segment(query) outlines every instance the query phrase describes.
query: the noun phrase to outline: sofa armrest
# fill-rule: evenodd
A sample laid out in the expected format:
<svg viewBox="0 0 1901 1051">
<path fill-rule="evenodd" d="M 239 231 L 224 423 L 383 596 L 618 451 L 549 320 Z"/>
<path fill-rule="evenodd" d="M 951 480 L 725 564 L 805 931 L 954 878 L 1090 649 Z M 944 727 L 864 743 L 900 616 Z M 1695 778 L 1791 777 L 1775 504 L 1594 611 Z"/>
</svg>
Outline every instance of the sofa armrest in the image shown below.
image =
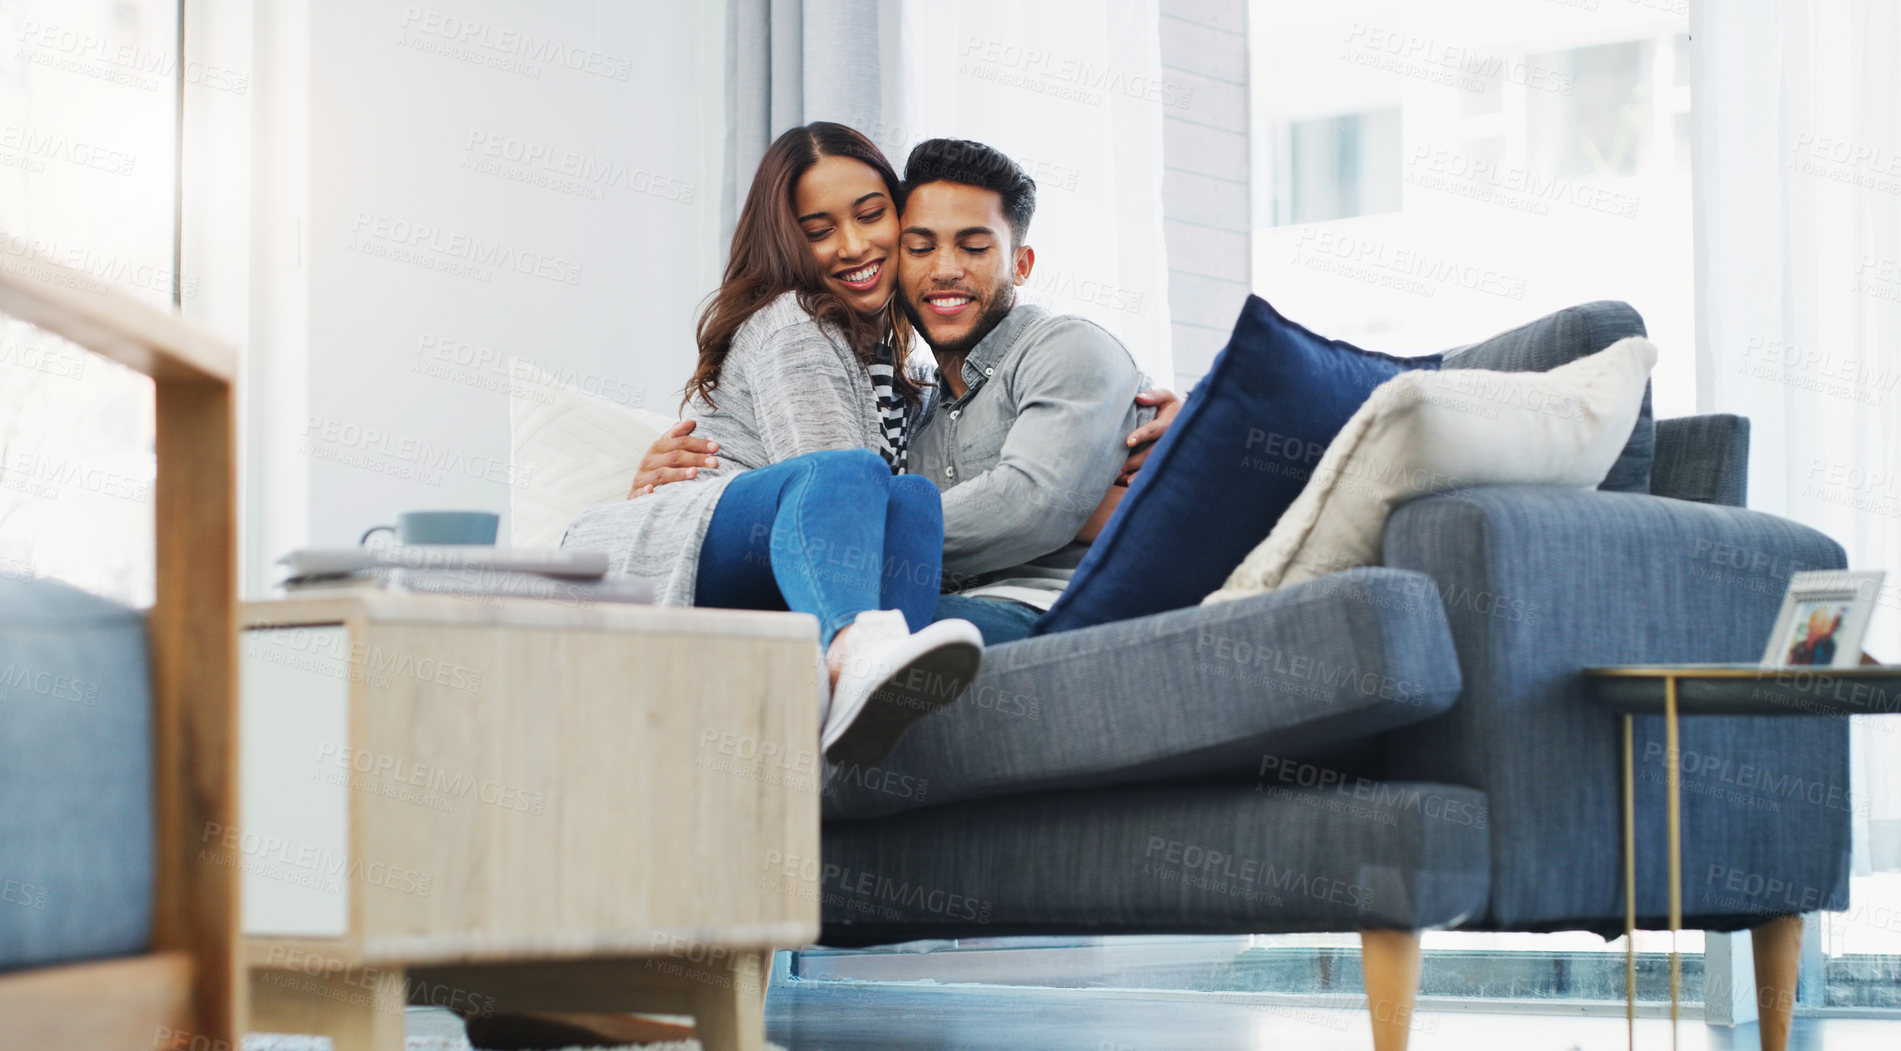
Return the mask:
<svg viewBox="0 0 1901 1051">
<path fill-rule="evenodd" d="M 1172 780 L 1227 780 L 1259 787 L 1272 759 L 1278 771 L 1347 743 L 1362 748 L 1380 732 L 1439 715 L 1459 693 L 1460 680 L 1442 610 L 1425 577 L 1371 566 L 1236 601 L 1195 606 L 1007 643 L 986 650 L 982 671 L 958 701 L 917 722 L 881 764 L 831 770 L 823 802 L 827 820 L 865 818 L 979 798 Z"/>
<path fill-rule="evenodd" d="M 1506 929 L 1620 928 L 1622 917 L 1620 730 L 1579 672 L 1590 665 L 1758 660 L 1793 572 L 1844 566 L 1840 545 L 1812 529 L 1762 513 L 1635 494 L 1533 487 L 1493 487 L 1419 500 L 1396 511 L 1383 542 L 1387 566 L 1426 573 L 1443 598 L 1464 681 L 1460 700 L 1444 715 L 1386 737 L 1386 775 L 1466 785 L 1487 791 L 1492 808 L 1494 874 L 1490 913 L 1481 925 Z M 1724 929 L 1845 902 L 1850 819 L 1846 720 L 1811 717 L 1693 718 L 1682 723 L 1684 914 L 1707 928 Z M 1639 917 L 1660 918 L 1666 910 L 1662 725 L 1655 716 L 1637 720 Z"/>
</svg>

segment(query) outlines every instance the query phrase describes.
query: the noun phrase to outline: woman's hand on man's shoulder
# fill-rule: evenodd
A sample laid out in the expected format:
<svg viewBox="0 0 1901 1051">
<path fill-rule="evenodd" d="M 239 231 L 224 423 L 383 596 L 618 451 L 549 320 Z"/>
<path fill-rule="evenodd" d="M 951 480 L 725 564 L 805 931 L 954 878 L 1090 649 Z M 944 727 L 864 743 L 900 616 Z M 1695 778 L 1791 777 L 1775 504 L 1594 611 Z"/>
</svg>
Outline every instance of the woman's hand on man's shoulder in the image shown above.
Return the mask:
<svg viewBox="0 0 1901 1051">
<path fill-rule="evenodd" d="M 1142 425 L 1128 435 L 1125 442 L 1132 450 L 1115 484 L 1122 486 L 1128 485 L 1147 459 L 1155 444 L 1169 428 L 1182 407 L 1181 397 L 1164 387 L 1137 394 L 1136 405 L 1157 408 L 1157 413 L 1151 421 Z"/>
<path fill-rule="evenodd" d="M 714 468 L 719 466 L 717 441 L 690 436 L 697 423 L 692 420 L 683 420 L 673 425 L 654 442 L 642 458 L 627 498 L 632 499 L 652 493 L 658 486 L 696 478 L 699 467 Z"/>
</svg>

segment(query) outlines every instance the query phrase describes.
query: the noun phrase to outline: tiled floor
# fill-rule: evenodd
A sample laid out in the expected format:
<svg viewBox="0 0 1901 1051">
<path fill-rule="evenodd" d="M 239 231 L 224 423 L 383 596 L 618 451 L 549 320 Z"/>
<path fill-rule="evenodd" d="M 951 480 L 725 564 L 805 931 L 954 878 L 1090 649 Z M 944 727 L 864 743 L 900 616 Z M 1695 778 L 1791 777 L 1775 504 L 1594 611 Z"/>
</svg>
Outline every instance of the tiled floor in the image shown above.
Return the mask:
<svg viewBox="0 0 1901 1051">
<path fill-rule="evenodd" d="M 768 1036 L 791 1051 L 885 1051 L 896 1048 L 954 1051 L 1249 1051 L 1284 1048 L 1305 1051 L 1371 1051 L 1369 1024 L 1358 1011 L 1245 1003 L 1180 997 L 1157 999 L 1120 991 L 1060 991 L 981 986 L 849 986 L 832 982 L 775 986 L 767 1008 Z M 1418 1016 L 1411 1051 L 1467 1051 L 1497 1048 L 1513 1051 L 1607 1051 L 1626 1047 L 1626 1027 L 1622 1017 L 1441 1012 Z M 1901 1048 L 1901 1021 L 1797 1020 L 1789 1051 L 1896 1051 Z M 1679 1051 L 1752 1051 L 1759 1046 L 1757 1028 L 1714 1029 L 1695 1019 L 1679 1023 Z M 1669 1021 L 1642 1019 L 1637 1028 L 1638 1048 L 1671 1048 Z"/>
<path fill-rule="evenodd" d="M 1367 1021 L 1358 1011 L 1246 1003 L 1182 996 L 1155 998 L 1122 991 L 1060 991 L 984 986 L 855 986 L 839 983 L 796 983 L 774 987 L 767 1008 L 768 1037 L 790 1051 L 892 1051 L 899 1049 L 959 1051 L 1371 1051 Z M 1623 1019 L 1554 1014 L 1421 1012 L 1410 1051 L 1613 1051 L 1627 1047 Z M 1896 1051 L 1901 1048 L 1901 1020 L 1797 1020 L 1789 1051 Z M 1757 1028 L 1713 1029 L 1695 1019 L 1679 1023 L 1678 1051 L 1754 1051 L 1759 1045 Z M 461 1036 L 461 1020 L 439 1009 L 413 1008 L 409 1011 L 410 1038 L 452 1039 Z M 1645 1019 L 1638 1022 L 1637 1047 L 1645 1049 L 1671 1048 L 1668 1021 Z"/>
</svg>

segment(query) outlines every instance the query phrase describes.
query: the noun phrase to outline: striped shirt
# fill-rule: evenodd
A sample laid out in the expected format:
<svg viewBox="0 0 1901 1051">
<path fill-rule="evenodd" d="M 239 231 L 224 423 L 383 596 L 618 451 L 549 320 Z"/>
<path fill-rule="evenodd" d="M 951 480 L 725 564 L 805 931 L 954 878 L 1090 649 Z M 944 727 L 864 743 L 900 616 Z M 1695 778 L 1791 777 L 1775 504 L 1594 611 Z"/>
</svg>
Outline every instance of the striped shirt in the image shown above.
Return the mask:
<svg viewBox="0 0 1901 1051">
<path fill-rule="evenodd" d="M 906 474 L 909 438 L 907 422 L 907 405 L 894 386 L 895 350 L 890 344 L 881 342 L 871 363 L 867 366 L 872 382 L 883 444 L 880 450 L 894 474 Z"/>
</svg>

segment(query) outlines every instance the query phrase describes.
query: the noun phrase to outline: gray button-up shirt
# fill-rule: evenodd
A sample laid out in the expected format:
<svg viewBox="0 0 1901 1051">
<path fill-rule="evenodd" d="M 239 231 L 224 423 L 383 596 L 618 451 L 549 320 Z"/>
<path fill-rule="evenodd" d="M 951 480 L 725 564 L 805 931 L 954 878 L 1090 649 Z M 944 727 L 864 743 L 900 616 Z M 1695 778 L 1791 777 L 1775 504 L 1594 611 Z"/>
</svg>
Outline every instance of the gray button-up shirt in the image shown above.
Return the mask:
<svg viewBox="0 0 1901 1051">
<path fill-rule="evenodd" d="M 930 478 L 942 492 L 945 530 L 944 585 L 947 591 L 1000 582 L 1059 591 L 1088 547 L 1073 538 L 1109 489 L 1128 455 L 1126 435 L 1154 414 L 1133 404 L 1134 396 L 1151 385 L 1120 341 L 1093 322 L 1021 303 L 967 355 L 961 369 L 967 393 L 953 400 L 943 385 L 927 388 L 911 443 L 908 471 Z"/>
</svg>

